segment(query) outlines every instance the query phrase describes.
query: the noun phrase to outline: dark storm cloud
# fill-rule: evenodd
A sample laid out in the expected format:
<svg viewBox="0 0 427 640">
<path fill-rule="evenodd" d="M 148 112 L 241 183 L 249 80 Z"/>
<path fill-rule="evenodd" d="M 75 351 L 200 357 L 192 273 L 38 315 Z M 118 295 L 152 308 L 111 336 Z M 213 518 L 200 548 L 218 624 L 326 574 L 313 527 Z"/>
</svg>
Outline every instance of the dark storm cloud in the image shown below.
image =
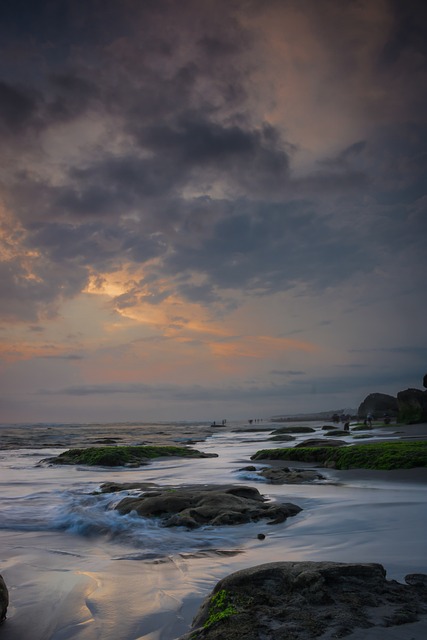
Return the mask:
<svg viewBox="0 0 427 640">
<path fill-rule="evenodd" d="M 369 75 L 367 96 L 382 94 L 392 86 L 394 99 L 387 108 L 387 123 L 368 127 L 369 137 L 357 137 L 300 177 L 291 170 L 299 141 L 290 144 L 285 127 L 265 122 L 254 101 L 253 72 L 258 66 L 259 36 L 246 19 L 273 9 L 281 20 L 292 3 L 266 2 L 127 2 L 91 0 L 83 4 L 65 1 L 8 4 L 0 25 L 6 53 L 0 64 L 0 126 L 7 135 L 20 138 L 19 149 L 5 160 L 7 175 L 1 182 L 4 202 L 22 228 L 21 248 L 37 258 L 14 258 L 4 265 L 0 295 L 7 303 L 7 317 L 35 321 L 42 310 L 85 287 L 90 273 L 114 270 L 123 262 L 148 265 L 144 278 L 116 300 L 118 308 L 131 307 L 143 298 L 157 304 L 173 293 L 209 306 L 220 302 L 225 290 L 236 289 L 257 295 L 286 290 L 298 285 L 319 291 L 345 282 L 356 273 L 372 271 L 380 252 L 392 251 L 397 258 L 414 250 L 422 265 L 427 265 L 423 245 L 425 226 L 426 131 L 420 106 L 427 95 L 419 81 L 424 77 L 426 60 L 419 22 L 396 0 L 384 4 L 389 31 L 381 45 L 374 47 L 377 31 L 370 31 L 370 11 L 360 12 L 357 3 L 350 3 L 345 11 L 329 0 L 303 3 L 313 32 L 334 61 L 327 80 L 318 90 L 334 110 L 334 99 L 349 90 L 349 101 L 357 97 L 356 87 Z M 67 154 L 74 130 L 65 137 L 64 156 L 50 158 L 44 142 L 54 142 L 61 127 L 73 124 L 104 128 L 100 140 L 74 157 Z M 361 36 L 372 46 L 372 76 L 366 73 Z M 169 280 L 168 289 L 156 287 L 158 278 Z M 18 81 L 6 74 L 7 61 Z M 266 97 L 267 112 L 274 97 Z M 77 143 L 83 148 L 86 142 L 84 136 Z M 416 3 L 420 17 L 426 12 Z"/>
<path fill-rule="evenodd" d="M 181 251 L 177 250 L 164 258 L 163 268 L 168 274 L 185 272 L 195 269 L 206 276 L 207 281 L 219 289 L 240 288 L 257 293 L 270 293 L 293 287 L 297 282 L 320 288 L 339 282 L 357 270 L 368 270 L 373 267 L 371 259 L 362 246 L 347 235 L 346 231 L 332 229 L 312 209 L 312 205 L 303 201 L 280 205 L 274 205 L 265 202 L 251 203 L 240 201 L 234 205 L 237 212 L 215 223 L 211 236 L 199 247 L 186 247 Z"/>
<path fill-rule="evenodd" d="M 0 125 L 3 135 L 6 133 L 16 134 L 26 128 L 32 121 L 37 111 L 37 98 L 23 88 L 4 82 L 0 80 Z"/>
<path fill-rule="evenodd" d="M 0 298 L 3 318 L 8 321 L 20 320 L 33 322 L 42 317 L 46 318 L 55 314 L 59 302 L 72 297 L 79 293 L 86 284 L 87 274 L 81 268 L 65 269 L 56 262 L 54 269 L 48 259 L 41 258 L 33 264 L 33 269 L 30 275 L 21 259 L 16 258 L 7 262 L 0 262 Z"/>
<path fill-rule="evenodd" d="M 392 31 L 388 40 L 382 52 L 380 62 L 388 66 L 393 66 L 398 62 L 399 58 L 403 56 L 409 51 L 423 55 L 427 55 L 427 6 L 423 0 L 411 0 L 408 2 L 402 2 L 402 0 L 389 0 L 389 6 L 395 18 Z"/>
</svg>

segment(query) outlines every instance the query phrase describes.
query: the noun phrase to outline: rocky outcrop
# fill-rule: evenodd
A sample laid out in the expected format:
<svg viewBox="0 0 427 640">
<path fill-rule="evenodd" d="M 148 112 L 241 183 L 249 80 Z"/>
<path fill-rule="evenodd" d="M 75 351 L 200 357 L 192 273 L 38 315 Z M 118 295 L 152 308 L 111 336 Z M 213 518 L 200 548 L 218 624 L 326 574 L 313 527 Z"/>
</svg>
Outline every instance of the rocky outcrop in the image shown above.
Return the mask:
<svg viewBox="0 0 427 640">
<path fill-rule="evenodd" d="M 359 418 L 365 418 L 369 413 L 375 418 L 383 417 L 386 414 L 393 417 L 397 417 L 398 421 L 408 424 L 427 422 L 427 391 L 412 388 L 398 392 L 397 398 L 385 394 L 375 393 L 369 394 L 361 404 L 358 410 L 358 414 Z M 427 389 L 427 373 L 423 378 L 423 387 Z"/>
<path fill-rule="evenodd" d="M 234 573 L 220 581 L 202 605 L 193 622 L 191 632 L 179 640 L 260 640 L 275 640 L 279 639 L 306 640 L 317 638 L 342 638 L 349 635 L 356 629 L 378 628 L 378 638 L 382 638 L 381 629 L 414 622 L 422 616 L 427 618 L 427 577 L 422 574 L 407 575 L 406 584 L 386 580 L 386 570 L 379 564 L 367 564 L 324 562 L 277 562 L 257 566 Z"/>
<path fill-rule="evenodd" d="M 272 436 L 284 434 L 293 434 L 310 433 L 314 433 L 315 429 L 311 427 L 301 426 L 289 426 L 285 427 L 282 427 L 274 430 L 271 434 Z"/>
<path fill-rule="evenodd" d="M 396 416 L 398 411 L 398 402 L 396 397 L 387 394 L 377 393 L 370 393 L 360 405 L 358 409 L 358 414 L 359 418 L 365 418 L 369 413 L 375 418 L 379 418 L 386 414 L 390 416 Z"/>
<path fill-rule="evenodd" d="M 200 486 L 196 485 L 182 488 L 174 488 L 168 487 L 146 491 L 138 497 L 126 497 L 117 504 L 116 509 L 122 514 L 127 514 L 133 511 L 143 517 L 159 519 L 164 527 L 181 526 L 192 529 L 205 525 L 236 525 L 268 518 L 268 524 L 277 524 L 300 512 L 301 508 L 293 503 L 267 503 L 267 499 L 260 494 L 257 489 L 251 487 L 230 485 L 222 486 Z"/>
<path fill-rule="evenodd" d="M 295 448 L 316 447 L 337 447 L 344 446 L 347 444 L 345 441 L 337 439 L 332 439 L 314 438 L 312 439 L 305 440 L 295 445 Z"/>
<path fill-rule="evenodd" d="M 247 471 L 256 473 L 261 478 L 265 479 L 271 484 L 301 484 L 327 479 L 315 469 L 305 469 L 284 467 L 278 468 L 266 467 L 259 469 L 252 465 L 239 469 L 239 472 Z"/>
<path fill-rule="evenodd" d="M 115 467 L 119 466 L 136 467 L 143 465 L 148 464 L 151 459 L 162 457 L 181 457 L 204 458 L 217 457 L 217 454 L 211 453 L 206 453 L 187 447 L 169 446 L 135 445 L 133 446 L 121 446 L 93 447 L 73 449 L 68 450 L 54 457 L 41 460 L 40 464 L 74 465 L 79 464 L 93 466 L 104 466 Z"/>
<path fill-rule="evenodd" d="M 403 422 L 407 424 L 427 422 L 427 391 L 423 391 L 418 389 L 408 389 L 398 393 L 397 396 L 398 409 L 399 411 L 398 415 L 399 421 Z"/>
<path fill-rule="evenodd" d="M 7 609 L 9 604 L 9 596 L 7 587 L 4 580 L 0 574 L 0 623 L 6 618 Z"/>
<path fill-rule="evenodd" d="M 291 469 L 287 467 L 283 468 L 265 468 L 259 471 L 258 474 L 272 484 L 301 484 L 319 481 L 326 478 L 316 470 L 308 469 Z"/>
</svg>

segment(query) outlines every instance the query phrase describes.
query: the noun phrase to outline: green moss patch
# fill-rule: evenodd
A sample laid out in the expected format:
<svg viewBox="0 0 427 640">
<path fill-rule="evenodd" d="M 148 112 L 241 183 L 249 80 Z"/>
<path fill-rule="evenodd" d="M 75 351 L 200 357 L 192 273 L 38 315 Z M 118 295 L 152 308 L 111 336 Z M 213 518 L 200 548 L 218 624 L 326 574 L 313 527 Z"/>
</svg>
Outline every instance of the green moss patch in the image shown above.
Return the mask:
<svg viewBox="0 0 427 640">
<path fill-rule="evenodd" d="M 93 466 L 134 466 L 143 464 L 152 459 L 160 457 L 174 456 L 181 457 L 208 457 L 208 454 L 204 454 L 197 450 L 185 447 L 165 446 L 113 446 L 111 447 L 93 447 L 82 449 L 71 449 L 64 452 L 58 456 L 53 458 L 47 458 L 44 462 L 55 464 L 71 465 L 78 464 Z"/>
<path fill-rule="evenodd" d="M 251 457 L 252 460 L 272 459 L 287 460 L 294 460 L 315 463 L 325 466 L 340 469 L 360 468 L 381 470 L 406 469 L 420 467 L 427 467 L 427 441 L 407 442 L 390 442 L 370 444 L 352 445 L 334 448 L 326 447 L 308 447 L 273 449 L 260 450 Z"/>
<path fill-rule="evenodd" d="M 222 589 L 212 596 L 209 605 L 208 617 L 203 626 L 207 628 L 219 621 L 229 617 L 238 613 L 238 611 L 232 603 L 226 590 Z"/>
</svg>

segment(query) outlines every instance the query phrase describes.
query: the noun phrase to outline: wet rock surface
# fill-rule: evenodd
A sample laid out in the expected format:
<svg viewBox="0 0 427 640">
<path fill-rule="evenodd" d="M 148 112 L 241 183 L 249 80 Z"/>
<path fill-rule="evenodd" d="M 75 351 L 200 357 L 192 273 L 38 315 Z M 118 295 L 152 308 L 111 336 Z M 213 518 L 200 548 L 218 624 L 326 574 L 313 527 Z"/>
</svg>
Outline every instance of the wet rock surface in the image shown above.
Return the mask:
<svg viewBox="0 0 427 640">
<path fill-rule="evenodd" d="M 143 517 L 159 519 L 164 527 L 181 526 L 192 529 L 205 525 L 219 526 L 224 525 L 235 525 L 267 519 L 267 524 L 277 524 L 283 522 L 289 517 L 295 515 L 301 511 L 300 507 L 291 503 L 277 503 L 267 502 L 266 498 L 260 494 L 258 490 L 252 487 L 231 485 L 219 486 L 214 485 L 206 486 L 197 485 L 181 488 L 160 488 L 147 491 L 137 497 L 126 497 L 116 505 L 116 509 L 122 514 L 127 514 L 133 511 Z"/>
<path fill-rule="evenodd" d="M 7 587 L 4 580 L 0 574 L 0 623 L 6 618 L 7 609 L 9 604 L 9 595 Z"/>
<path fill-rule="evenodd" d="M 378 638 L 382 638 L 381 629 L 414 622 L 427 616 L 427 577 L 423 574 L 412 574 L 407 577 L 407 585 L 386 578 L 386 572 L 382 564 L 368 563 L 302 562 L 277 562 L 257 566 L 236 572 L 218 582 L 211 594 L 203 603 L 194 619 L 191 632 L 182 636 L 180 640 L 267 640 L 308 640 L 316 638 L 323 640 L 346 637 L 357 629 L 378 628 Z"/>
<path fill-rule="evenodd" d="M 320 481 L 325 479 L 325 476 L 315 470 L 309 469 L 291 469 L 287 467 L 282 468 L 266 468 L 259 471 L 258 474 L 273 484 L 297 484 Z"/>
</svg>

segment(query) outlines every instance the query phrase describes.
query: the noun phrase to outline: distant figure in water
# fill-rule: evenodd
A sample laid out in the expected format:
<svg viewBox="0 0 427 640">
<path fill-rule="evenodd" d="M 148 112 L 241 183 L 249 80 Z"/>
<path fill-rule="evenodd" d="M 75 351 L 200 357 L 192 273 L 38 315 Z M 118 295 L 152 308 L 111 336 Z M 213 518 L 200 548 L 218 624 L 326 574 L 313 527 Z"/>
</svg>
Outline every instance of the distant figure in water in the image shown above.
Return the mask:
<svg viewBox="0 0 427 640">
<path fill-rule="evenodd" d="M 370 427 L 372 427 L 372 422 L 373 418 L 372 414 L 369 413 L 367 416 L 367 425 Z"/>
<path fill-rule="evenodd" d="M 350 424 L 348 420 L 347 422 L 345 422 L 344 426 L 344 430 L 347 431 L 349 431 Z"/>
</svg>

